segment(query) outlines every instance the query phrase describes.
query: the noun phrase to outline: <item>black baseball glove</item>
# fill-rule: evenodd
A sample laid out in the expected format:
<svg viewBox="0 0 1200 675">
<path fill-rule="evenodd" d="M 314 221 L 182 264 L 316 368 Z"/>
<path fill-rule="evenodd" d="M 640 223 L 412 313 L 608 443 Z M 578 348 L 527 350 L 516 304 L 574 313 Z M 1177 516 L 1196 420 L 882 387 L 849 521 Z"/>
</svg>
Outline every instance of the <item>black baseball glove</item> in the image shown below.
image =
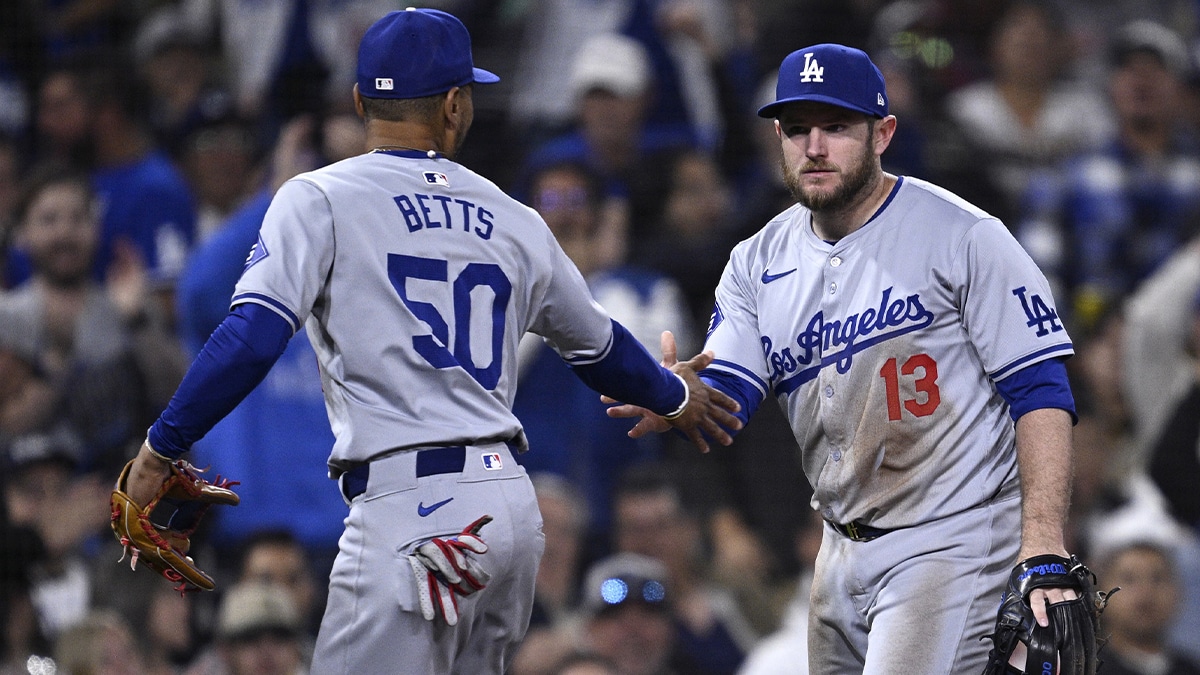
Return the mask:
<svg viewBox="0 0 1200 675">
<path fill-rule="evenodd" d="M 1099 618 L 1115 588 L 1107 592 L 1096 591 L 1096 576 L 1073 555 L 1069 559 L 1054 555 L 1040 555 L 1020 562 L 1012 572 L 999 609 L 996 630 L 989 638 L 994 642 L 983 675 L 1004 675 L 1018 673 L 1077 675 L 1094 675 L 1099 664 L 1098 651 L 1104 641 L 1100 636 Z M 1048 606 L 1049 626 L 1043 627 L 1037 624 L 1029 599 L 1030 592 L 1038 588 L 1072 588 L 1079 597 Z M 1027 647 L 1026 667 L 1022 670 L 1009 665 L 1010 658 L 1020 642 Z"/>
</svg>

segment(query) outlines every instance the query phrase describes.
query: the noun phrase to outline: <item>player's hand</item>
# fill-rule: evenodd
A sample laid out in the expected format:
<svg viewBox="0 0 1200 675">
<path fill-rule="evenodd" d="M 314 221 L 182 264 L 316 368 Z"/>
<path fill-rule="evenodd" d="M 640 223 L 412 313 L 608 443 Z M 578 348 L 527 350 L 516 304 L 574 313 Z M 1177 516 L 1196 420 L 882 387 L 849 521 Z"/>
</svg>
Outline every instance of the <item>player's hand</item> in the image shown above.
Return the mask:
<svg viewBox="0 0 1200 675">
<path fill-rule="evenodd" d="M 1043 627 L 1049 626 L 1048 606 L 1075 599 L 1079 596 L 1074 589 L 1066 588 L 1039 588 L 1030 592 L 1029 599 L 1030 605 L 1037 623 Z"/>
<path fill-rule="evenodd" d="M 1074 589 L 1068 588 L 1046 587 L 1048 588 L 1036 588 L 1030 591 L 1028 600 L 1036 621 L 1040 626 L 1045 627 L 1049 626 L 1048 606 L 1075 599 L 1079 596 Z M 1018 560 L 1026 560 L 1038 554 L 1023 549 L 1020 553 Z M 1051 552 L 1062 557 L 1069 557 L 1065 549 Z"/>
<path fill-rule="evenodd" d="M 611 418 L 641 418 L 627 434 L 634 439 L 651 432 L 663 433 L 673 427 L 678 429 L 694 443 L 701 452 L 708 452 L 710 448 L 704 434 L 725 446 L 732 444 L 732 437 L 726 429 L 739 430 L 743 423 L 733 414 L 740 410 L 740 405 L 726 394 L 703 383 L 696 374 L 707 367 L 715 357 L 711 351 L 704 352 L 683 363 L 678 361 L 676 340 L 670 331 L 664 331 L 661 337 L 660 347 L 663 354 L 662 364 L 683 379 L 689 390 L 689 402 L 682 414 L 670 421 L 648 409 L 628 404 L 622 404 L 609 397 L 602 397 L 603 402 L 614 405 L 606 411 Z"/>
<path fill-rule="evenodd" d="M 489 515 L 484 515 L 466 527 L 456 536 L 434 538 L 420 545 L 408 558 L 414 573 L 419 601 L 423 617 L 432 622 L 440 615 L 450 627 L 456 625 L 459 619 L 456 596 L 468 596 L 486 587 L 491 575 L 469 554 L 483 555 L 488 551 L 488 546 L 479 535 L 481 528 L 494 519 Z"/>
<path fill-rule="evenodd" d="M 164 482 L 171 474 L 171 465 L 151 452 L 148 441 L 143 443 L 134 461 L 126 481 L 125 492 L 138 506 L 144 506 L 150 502 L 158 492 Z"/>
</svg>

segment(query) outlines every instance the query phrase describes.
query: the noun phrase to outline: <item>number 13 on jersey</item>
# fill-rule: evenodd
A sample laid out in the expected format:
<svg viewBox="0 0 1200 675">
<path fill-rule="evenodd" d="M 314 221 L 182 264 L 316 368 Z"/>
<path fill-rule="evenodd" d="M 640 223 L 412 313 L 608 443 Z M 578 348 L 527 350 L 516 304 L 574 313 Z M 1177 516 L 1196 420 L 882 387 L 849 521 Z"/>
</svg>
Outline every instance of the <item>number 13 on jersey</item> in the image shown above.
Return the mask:
<svg viewBox="0 0 1200 675">
<path fill-rule="evenodd" d="M 940 391 L 937 385 L 938 374 L 936 361 L 928 354 L 920 353 L 910 357 L 898 366 L 898 359 L 894 357 L 888 359 L 879 371 L 880 377 L 884 379 L 889 422 L 902 420 L 902 408 L 917 417 L 924 417 L 933 413 L 940 404 Z M 915 378 L 914 385 L 917 397 L 901 399 L 900 376 Z"/>
</svg>

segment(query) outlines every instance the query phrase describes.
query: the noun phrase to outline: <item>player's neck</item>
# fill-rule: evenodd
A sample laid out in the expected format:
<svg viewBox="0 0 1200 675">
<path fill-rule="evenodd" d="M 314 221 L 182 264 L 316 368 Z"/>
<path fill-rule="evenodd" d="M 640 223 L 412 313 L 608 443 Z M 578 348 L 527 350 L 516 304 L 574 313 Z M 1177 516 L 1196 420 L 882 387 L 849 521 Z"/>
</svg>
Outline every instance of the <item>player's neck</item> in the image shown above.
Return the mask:
<svg viewBox="0 0 1200 675">
<path fill-rule="evenodd" d="M 888 173 L 882 173 L 881 178 L 865 190 L 865 196 L 841 209 L 817 212 L 812 212 L 812 227 L 815 234 L 823 240 L 831 242 L 837 241 L 858 230 L 870 220 L 884 203 L 897 182 L 897 177 Z"/>
<path fill-rule="evenodd" d="M 448 145 L 442 134 L 427 124 L 409 121 L 394 121 L 372 120 L 366 126 L 366 136 L 365 149 L 368 153 L 374 150 L 404 149 L 425 152 L 432 150 L 447 155 Z"/>
</svg>

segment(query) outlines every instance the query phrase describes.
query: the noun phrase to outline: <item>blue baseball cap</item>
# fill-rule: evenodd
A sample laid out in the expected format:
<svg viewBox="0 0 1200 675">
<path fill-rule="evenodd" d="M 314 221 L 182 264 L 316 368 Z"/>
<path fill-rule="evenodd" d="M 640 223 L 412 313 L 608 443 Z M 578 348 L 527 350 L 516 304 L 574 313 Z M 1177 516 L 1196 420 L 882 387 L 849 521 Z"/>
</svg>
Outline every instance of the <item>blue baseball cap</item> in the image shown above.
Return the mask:
<svg viewBox="0 0 1200 675">
<path fill-rule="evenodd" d="M 880 118 L 888 116 L 888 100 L 883 75 L 864 51 L 837 44 L 819 44 L 792 52 L 782 61 L 776 87 L 776 100 L 759 109 L 758 115 L 765 118 L 774 118 L 783 104 L 801 101 L 816 101 L 849 109 Z"/>
<path fill-rule="evenodd" d="M 389 13 L 369 27 L 360 43 L 357 70 L 357 82 L 360 95 L 370 98 L 406 99 L 430 96 L 472 83 L 494 83 L 500 79 L 496 74 L 473 66 L 470 37 L 466 27 L 455 17 L 441 10 L 410 8 Z"/>
</svg>

